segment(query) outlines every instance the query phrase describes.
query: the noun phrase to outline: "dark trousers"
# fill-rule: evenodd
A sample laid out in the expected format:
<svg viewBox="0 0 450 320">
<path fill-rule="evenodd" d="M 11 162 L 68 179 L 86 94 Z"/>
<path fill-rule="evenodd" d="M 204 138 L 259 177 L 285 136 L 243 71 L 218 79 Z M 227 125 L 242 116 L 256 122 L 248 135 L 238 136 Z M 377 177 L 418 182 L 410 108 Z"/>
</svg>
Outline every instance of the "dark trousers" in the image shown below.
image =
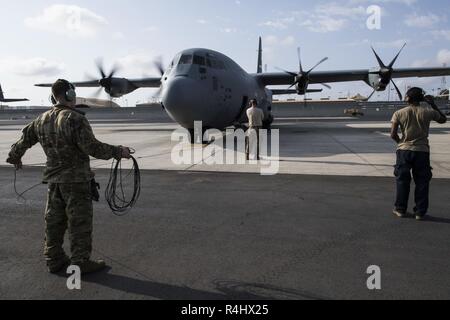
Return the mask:
<svg viewBox="0 0 450 320">
<path fill-rule="evenodd" d="M 396 209 L 402 212 L 407 212 L 410 192 L 410 187 L 412 179 L 412 176 L 416 185 L 415 194 L 415 200 L 416 206 L 414 210 L 416 214 L 423 216 L 427 214 L 429 206 L 429 192 L 430 182 L 432 178 L 432 169 L 430 163 L 430 154 L 425 152 L 420 152 L 397 150 L 397 163 L 395 167 L 395 174 L 397 182 L 397 192 Z"/>
</svg>

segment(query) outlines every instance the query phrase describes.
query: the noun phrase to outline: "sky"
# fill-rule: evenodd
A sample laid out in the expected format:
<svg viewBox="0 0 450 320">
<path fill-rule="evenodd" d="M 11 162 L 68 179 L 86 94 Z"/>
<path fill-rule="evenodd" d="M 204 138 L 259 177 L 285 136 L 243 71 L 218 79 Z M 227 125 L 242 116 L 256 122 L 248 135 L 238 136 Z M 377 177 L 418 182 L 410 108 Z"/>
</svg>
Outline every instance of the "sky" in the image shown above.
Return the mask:
<svg viewBox="0 0 450 320">
<path fill-rule="evenodd" d="M 1 49 L 0 54 L 0 82 L 6 97 L 17 98 L 28 97 L 33 105 L 48 105 L 49 89 L 35 88 L 34 84 L 64 78 L 73 81 L 87 80 L 89 76 L 97 77 L 95 59 L 102 58 L 108 72 L 114 64 L 120 65 L 119 77 L 132 78 L 159 75 L 153 66 L 153 61 L 161 57 L 167 66 L 178 52 L 188 48 L 201 47 L 219 51 L 230 57 L 250 73 L 256 72 L 258 36 L 263 37 L 264 61 L 268 71 L 276 71 L 277 67 L 294 71 L 298 70 L 297 47 L 301 47 L 303 64 L 306 70 L 324 57 L 330 58 L 316 70 L 339 70 L 377 67 L 377 63 L 370 47 L 374 46 L 387 65 L 404 44 L 408 44 L 395 67 L 422 67 L 450 65 L 450 2 L 446 0 L 369 0 L 315 1 L 293 0 L 264 1 L 252 0 L 194 0 L 190 1 L 172 0 L 128 0 L 75 0 L 67 2 L 17 0 L 13 1 L 0 0 Z M 332 89 L 311 97 L 336 97 L 359 93 L 367 95 L 373 90 L 363 83 L 332 84 Z M 155 92 L 150 89 L 141 89 L 115 101 L 124 106 L 150 100 Z M 404 88 L 408 85 L 420 85 L 430 90 L 441 86 L 441 78 L 397 80 L 399 87 Z M 367 11 L 375 5 L 380 9 L 379 26 L 369 28 L 367 22 L 375 11 Z M 78 89 L 78 95 L 88 97 L 94 95 L 96 89 Z M 387 92 L 374 97 L 380 99 L 387 99 Z"/>
</svg>

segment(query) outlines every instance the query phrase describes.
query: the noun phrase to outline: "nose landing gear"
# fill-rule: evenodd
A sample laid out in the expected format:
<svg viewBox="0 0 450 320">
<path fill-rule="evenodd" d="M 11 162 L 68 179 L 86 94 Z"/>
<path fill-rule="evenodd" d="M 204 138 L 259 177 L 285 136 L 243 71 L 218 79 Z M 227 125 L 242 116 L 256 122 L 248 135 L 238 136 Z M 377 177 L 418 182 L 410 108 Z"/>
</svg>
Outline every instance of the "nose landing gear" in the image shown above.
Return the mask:
<svg viewBox="0 0 450 320">
<path fill-rule="evenodd" d="M 263 121 L 263 129 L 270 130 L 271 128 L 272 123 L 274 122 L 274 118 L 272 114 L 271 113 L 265 121 Z"/>
</svg>

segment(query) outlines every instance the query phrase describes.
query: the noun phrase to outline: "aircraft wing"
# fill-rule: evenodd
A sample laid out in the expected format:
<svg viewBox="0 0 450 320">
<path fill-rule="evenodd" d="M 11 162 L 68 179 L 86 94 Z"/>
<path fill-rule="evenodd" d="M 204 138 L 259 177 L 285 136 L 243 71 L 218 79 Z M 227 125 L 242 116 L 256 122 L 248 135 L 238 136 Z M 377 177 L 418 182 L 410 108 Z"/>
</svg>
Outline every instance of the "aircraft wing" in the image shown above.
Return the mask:
<svg viewBox="0 0 450 320">
<path fill-rule="evenodd" d="M 76 88 L 77 87 L 83 88 L 83 87 L 87 88 L 94 87 L 100 87 L 100 84 L 98 80 L 93 80 L 95 81 L 77 82 L 73 82 Z M 53 83 L 44 83 L 42 84 L 35 84 L 36 87 L 52 87 Z"/>
<path fill-rule="evenodd" d="M 274 96 L 277 95 L 286 95 L 297 94 L 297 90 L 291 89 L 270 89 L 270 90 Z M 307 93 L 318 93 L 323 91 L 323 89 L 309 89 L 308 88 Z"/>
<path fill-rule="evenodd" d="M 373 70 L 365 69 L 361 69 L 357 70 L 326 71 L 311 72 L 309 77 L 310 79 L 310 84 L 340 82 L 363 81 L 368 81 L 369 73 Z M 450 76 L 450 68 L 405 68 L 403 69 L 394 69 L 392 78 L 426 77 Z M 291 85 L 295 80 L 293 76 L 283 72 L 276 73 L 267 73 L 253 74 L 253 76 L 266 86 L 273 85 Z"/>
<path fill-rule="evenodd" d="M 30 100 L 27 99 L 1 99 L 0 102 L 8 103 L 19 102 L 25 102 Z"/>
<path fill-rule="evenodd" d="M 131 79 L 122 79 L 128 81 L 134 86 L 137 88 L 159 88 L 161 85 L 161 79 L 160 77 L 156 78 L 157 77 L 153 78 Z M 99 81 L 100 80 L 92 80 L 94 81 L 77 82 L 73 82 L 74 86 L 78 88 L 91 88 L 100 87 L 101 85 Z M 50 84 L 46 83 L 48 84 L 37 84 L 34 86 L 41 87 L 50 87 L 54 84 Z M 117 78 L 112 78 L 115 79 Z"/>
<path fill-rule="evenodd" d="M 135 86 L 139 88 L 159 88 L 161 85 L 161 77 L 156 78 L 156 77 L 152 78 L 134 79 L 129 79 L 130 82 Z"/>
</svg>

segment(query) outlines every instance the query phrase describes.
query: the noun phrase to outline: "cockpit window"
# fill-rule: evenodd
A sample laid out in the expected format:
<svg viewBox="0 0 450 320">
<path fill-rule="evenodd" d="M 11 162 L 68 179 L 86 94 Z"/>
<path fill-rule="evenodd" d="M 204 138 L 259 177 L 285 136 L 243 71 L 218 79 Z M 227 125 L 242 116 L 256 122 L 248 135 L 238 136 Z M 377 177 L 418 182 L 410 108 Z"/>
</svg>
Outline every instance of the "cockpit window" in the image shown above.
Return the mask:
<svg viewBox="0 0 450 320">
<path fill-rule="evenodd" d="M 181 57 L 178 64 L 181 65 L 189 65 L 193 64 L 202 66 L 206 66 L 214 69 L 225 70 L 226 66 L 224 62 L 223 61 L 218 59 L 214 56 L 210 54 L 208 54 L 206 58 L 204 56 L 196 55 L 185 54 L 181 56 Z"/>
<path fill-rule="evenodd" d="M 225 69 L 225 65 L 223 61 L 219 60 L 212 60 L 212 64 L 213 68 L 215 68 L 223 70 Z"/>
<path fill-rule="evenodd" d="M 201 56 L 195 55 L 194 54 L 193 63 L 197 65 L 205 66 L 205 58 Z"/>
<path fill-rule="evenodd" d="M 182 55 L 179 62 L 179 65 L 188 64 L 192 64 L 193 62 L 193 55 Z"/>
<path fill-rule="evenodd" d="M 215 58 L 211 56 L 210 56 L 206 58 L 206 64 L 207 66 L 212 68 L 215 69 L 225 70 L 226 69 L 225 64 L 224 62 Z"/>
</svg>

